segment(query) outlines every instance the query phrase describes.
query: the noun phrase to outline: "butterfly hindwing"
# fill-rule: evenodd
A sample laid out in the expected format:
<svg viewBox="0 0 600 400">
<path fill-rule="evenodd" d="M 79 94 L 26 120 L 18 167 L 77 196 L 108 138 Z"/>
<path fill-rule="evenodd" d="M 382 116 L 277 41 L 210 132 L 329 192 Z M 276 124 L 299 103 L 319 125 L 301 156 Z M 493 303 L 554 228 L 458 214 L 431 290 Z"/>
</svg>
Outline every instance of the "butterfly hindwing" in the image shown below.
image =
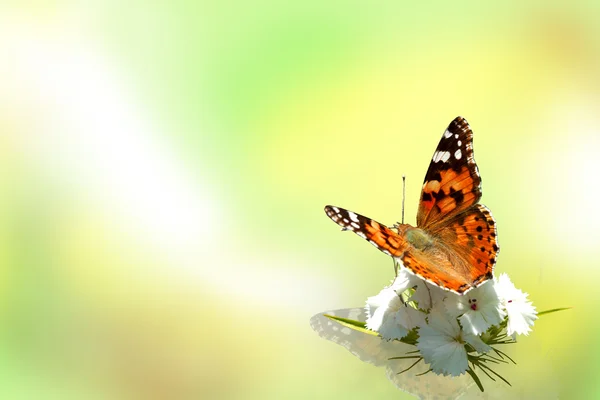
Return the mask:
<svg viewBox="0 0 600 400">
<path fill-rule="evenodd" d="M 406 246 L 405 241 L 401 236 L 386 226 L 376 221 L 369 218 L 345 209 L 333 206 L 325 206 L 325 213 L 336 223 L 341 226 L 343 230 L 348 230 L 352 231 L 362 238 L 367 240 L 385 254 L 397 257 L 402 254 Z"/>
<path fill-rule="evenodd" d="M 463 294 L 488 280 L 493 278 L 493 270 L 499 248 L 497 241 L 496 225 L 490 211 L 485 206 L 478 204 L 455 217 L 437 233 L 435 243 L 429 248 L 424 251 L 410 249 L 402 257 L 403 264 L 412 272 L 426 280 L 441 287 L 459 294 Z"/>
<path fill-rule="evenodd" d="M 458 216 L 446 227 L 447 231 L 453 231 L 456 236 L 454 240 L 447 241 L 449 247 L 467 261 L 469 266 L 468 275 L 463 278 L 475 287 L 487 280 L 493 278 L 493 269 L 495 265 L 499 247 L 497 239 L 496 223 L 489 209 L 483 205 L 477 204 L 473 208 Z"/>
<path fill-rule="evenodd" d="M 403 266 L 410 272 L 435 285 L 459 294 L 462 294 L 472 287 L 472 285 L 465 283 L 463 277 L 466 274 L 456 269 L 456 265 L 450 263 L 448 259 L 436 257 L 436 251 L 440 250 L 438 247 L 435 251 L 428 251 L 410 250 L 404 253 L 401 258 Z"/>
<path fill-rule="evenodd" d="M 453 120 L 445 131 L 435 151 L 424 180 L 417 217 L 417 226 L 434 230 L 437 225 L 469 208 L 481 199 L 481 180 L 473 154 L 473 133 L 465 119 L 460 116 Z"/>
</svg>

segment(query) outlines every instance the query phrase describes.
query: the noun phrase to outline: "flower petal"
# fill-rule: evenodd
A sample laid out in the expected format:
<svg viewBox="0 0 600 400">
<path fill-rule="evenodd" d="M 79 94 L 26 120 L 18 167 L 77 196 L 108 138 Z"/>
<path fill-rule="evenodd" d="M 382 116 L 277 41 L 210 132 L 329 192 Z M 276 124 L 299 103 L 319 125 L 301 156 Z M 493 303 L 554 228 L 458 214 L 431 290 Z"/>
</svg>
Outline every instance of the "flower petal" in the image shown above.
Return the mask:
<svg viewBox="0 0 600 400">
<path fill-rule="evenodd" d="M 423 313 L 404 303 L 394 288 L 406 288 L 407 281 L 401 277 L 400 282 L 397 278 L 394 283 L 389 287 L 383 289 L 378 295 L 368 298 L 366 306 L 367 320 L 366 327 L 371 330 L 376 331 L 380 334 L 382 338 L 389 340 L 400 339 L 406 336 L 411 329 L 425 324 L 425 318 Z"/>
<path fill-rule="evenodd" d="M 498 278 L 495 288 L 502 305 L 508 316 L 507 333 L 513 336 L 516 334 L 523 334 L 527 335 L 531 331 L 530 326 L 533 326 L 534 322 L 537 318 L 537 312 L 535 308 L 527 298 L 528 294 L 523 292 L 515 287 L 506 274 L 501 274 Z"/>
<path fill-rule="evenodd" d="M 399 297 L 395 291 L 390 288 L 384 288 L 380 293 L 367 299 L 366 309 L 367 319 L 367 328 L 376 331 L 378 331 L 383 323 L 384 319 L 389 312 L 390 304 L 395 299 L 401 304 Z M 397 303 L 395 309 L 399 307 Z"/>
<path fill-rule="evenodd" d="M 508 316 L 507 334 L 513 335 L 514 333 L 528 335 L 531 330 L 530 326 L 534 326 L 534 321 L 538 318 L 536 310 L 532 303 L 523 299 L 518 299 L 507 304 L 506 309 Z"/>
<path fill-rule="evenodd" d="M 433 362 L 430 364 L 433 371 L 439 374 L 457 376 L 462 374 L 468 369 L 468 364 L 467 353 L 463 345 L 455 341 L 438 348 L 434 353 Z"/>
<path fill-rule="evenodd" d="M 467 357 L 467 353 L 462 340 L 460 327 L 455 318 L 448 317 L 437 309 L 428 316 L 428 324 L 420 328 L 417 346 L 426 363 L 430 364 L 432 370 L 439 374 L 458 376 L 465 372 L 468 367 Z"/>
<path fill-rule="evenodd" d="M 477 335 L 486 331 L 490 326 L 500 324 L 505 314 L 501 309 L 501 304 L 492 281 L 488 281 L 482 285 L 472 290 L 465 295 L 461 296 L 450 296 L 445 300 L 446 312 L 450 315 L 456 317 L 460 316 L 459 320 L 465 330 Z"/>
</svg>

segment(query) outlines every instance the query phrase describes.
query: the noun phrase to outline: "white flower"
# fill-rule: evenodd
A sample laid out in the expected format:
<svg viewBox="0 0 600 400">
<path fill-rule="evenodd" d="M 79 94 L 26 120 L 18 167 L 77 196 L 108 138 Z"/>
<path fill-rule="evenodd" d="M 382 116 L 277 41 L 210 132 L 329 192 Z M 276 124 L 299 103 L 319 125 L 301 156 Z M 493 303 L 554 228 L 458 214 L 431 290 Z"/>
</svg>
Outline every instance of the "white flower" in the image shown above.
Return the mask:
<svg viewBox="0 0 600 400">
<path fill-rule="evenodd" d="M 426 310 L 431 310 L 439 307 L 443 307 L 443 301 L 451 292 L 447 291 L 427 282 L 416 276 L 411 275 L 411 287 L 415 287 L 415 291 L 408 301 L 413 301 L 417 303 L 419 308 Z"/>
<path fill-rule="evenodd" d="M 527 298 L 528 294 L 516 288 L 509 278 L 507 274 L 501 274 L 498 278 L 494 286 L 502 306 L 508 316 L 507 333 L 514 337 L 518 334 L 523 334 L 527 335 L 531 330 L 530 326 L 533 326 L 534 322 L 537 318 L 537 312 L 535 308 Z"/>
<path fill-rule="evenodd" d="M 458 376 L 464 373 L 468 368 L 468 363 L 467 352 L 465 348 L 465 343 L 470 344 L 477 352 L 482 353 L 488 352 L 492 349 L 477 336 L 463 331 L 459 325 L 455 318 L 449 318 L 444 314 L 437 310 L 428 315 L 428 324 L 421 327 L 419 331 L 420 337 L 418 341 L 417 346 L 426 362 L 431 366 L 432 371 L 438 374 Z"/>
<path fill-rule="evenodd" d="M 418 307 L 423 310 L 431 310 L 439 304 L 442 304 L 444 298 L 449 292 L 439 287 L 429 283 L 419 276 L 404 267 L 400 259 L 394 259 L 400 267 L 398 277 L 402 275 L 406 288 L 410 288 L 414 289 L 413 294 L 406 300 L 417 303 Z M 399 290 L 398 293 L 402 293 Z"/>
<path fill-rule="evenodd" d="M 493 281 L 488 281 L 478 287 L 471 290 L 466 295 L 449 294 L 445 300 L 446 310 L 449 315 L 456 318 L 460 316 L 459 320 L 465 330 L 475 335 L 479 335 L 487 330 L 490 326 L 500 324 L 506 314 L 501 309 L 500 301 L 494 287 Z"/>
<path fill-rule="evenodd" d="M 367 318 L 366 327 L 371 330 L 377 331 L 383 338 L 389 340 L 400 339 L 407 335 L 409 331 L 416 327 L 425 324 L 425 317 L 423 313 L 408 305 L 404 302 L 400 295 L 403 292 L 408 288 L 409 283 L 407 273 L 400 273 L 391 286 L 383 289 L 378 295 L 368 298 L 366 306 Z"/>
<path fill-rule="evenodd" d="M 366 306 L 367 318 L 366 327 L 371 330 L 379 332 L 382 337 L 389 340 L 402 338 L 408 334 L 408 329 L 400 324 L 396 319 L 395 316 L 400 309 L 405 307 L 398 294 L 392 289 L 388 287 L 382 290 L 378 295 L 368 298 Z"/>
<path fill-rule="evenodd" d="M 414 285 L 412 282 L 412 276 L 403 269 L 400 269 L 395 279 L 394 279 L 390 288 L 394 290 L 399 294 L 403 293 L 403 292 Z"/>
</svg>

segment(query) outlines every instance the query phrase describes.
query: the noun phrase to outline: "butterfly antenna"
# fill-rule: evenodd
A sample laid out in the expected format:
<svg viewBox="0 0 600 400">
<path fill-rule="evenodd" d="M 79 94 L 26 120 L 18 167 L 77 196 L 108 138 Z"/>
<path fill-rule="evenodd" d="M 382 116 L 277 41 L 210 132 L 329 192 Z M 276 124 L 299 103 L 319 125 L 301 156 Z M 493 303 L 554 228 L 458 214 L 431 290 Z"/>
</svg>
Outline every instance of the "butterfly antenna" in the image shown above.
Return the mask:
<svg viewBox="0 0 600 400">
<path fill-rule="evenodd" d="M 406 179 L 405 175 L 402 175 L 403 186 L 402 203 L 402 224 L 404 224 L 404 219 L 405 201 L 405 187 L 406 187 L 405 183 Z"/>
</svg>

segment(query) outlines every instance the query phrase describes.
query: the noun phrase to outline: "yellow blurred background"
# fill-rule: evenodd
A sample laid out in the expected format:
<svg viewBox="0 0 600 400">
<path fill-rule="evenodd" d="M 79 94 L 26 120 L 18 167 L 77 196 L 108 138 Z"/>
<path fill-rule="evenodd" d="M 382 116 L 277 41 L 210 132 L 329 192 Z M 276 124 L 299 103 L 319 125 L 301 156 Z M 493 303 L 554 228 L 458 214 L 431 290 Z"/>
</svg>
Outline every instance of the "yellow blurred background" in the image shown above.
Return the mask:
<svg viewBox="0 0 600 400">
<path fill-rule="evenodd" d="M 229 2 L 6 1 L 0 10 L 0 399 L 205 399 L 410 398 L 388 382 L 382 370 L 360 362 L 344 349 L 318 337 L 309 327 L 309 317 L 324 310 L 360 306 L 392 279 L 390 259 L 353 235 L 342 233 L 322 212 L 326 203 L 345 207 L 391 225 L 401 217 L 401 174 L 407 174 L 406 221 L 413 224 L 422 180 L 433 152 L 447 124 L 459 114 L 468 119 L 475 133 L 475 155 L 483 180 L 483 200 L 497 219 L 501 249 L 495 273 L 507 272 L 518 287 L 527 292 L 539 310 L 571 305 L 575 309 L 539 318 L 532 334 L 507 351 L 516 360 L 538 368 L 514 368 L 505 378 L 541 386 L 553 384 L 561 398 L 598 398 L 598 318 L 598 185 L 600 169 L 600 8 L 596 1 L 572 2 L 566 7 L 553 2 L 339 2 Z"/>
</svg>

